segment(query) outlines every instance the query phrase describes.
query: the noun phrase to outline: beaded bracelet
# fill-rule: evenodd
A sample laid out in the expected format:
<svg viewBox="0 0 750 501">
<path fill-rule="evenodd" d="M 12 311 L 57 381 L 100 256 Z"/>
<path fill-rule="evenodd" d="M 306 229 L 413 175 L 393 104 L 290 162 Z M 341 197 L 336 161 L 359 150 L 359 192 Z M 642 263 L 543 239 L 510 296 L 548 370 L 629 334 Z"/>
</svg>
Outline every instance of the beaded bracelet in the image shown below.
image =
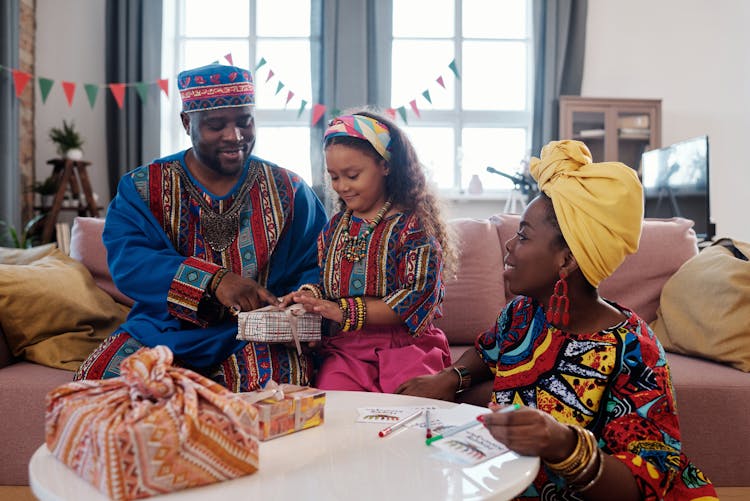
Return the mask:
<svg viewBox="0 0 750 501">
<path fill-rule="evenodd" d="M 307 291 L 312 294 L 314 298 L 318 299 L 322 299 L 322 293 L 321 288 L 314 284 L 304 284 L 299 287 L 298 291 Z"/>
<path fill-rule="evenodd" d="M 356 325 L 355 330 L 360 330 L 364 327 L 365 323 L 366 315 L 366 302 L 362 297 L 358 296 L 354 298 L 356 305 Z"/>
<path fill-rule="evenodd" d="M 342 313 L 342 321 L 341 326 L 342 324 L 341 330 L 345 332 L 351 330 L 351 324 L 349 310 L 349 303 L 346 298 L 341 298 L 338 300 L 339 308 Z"/>
<path fill-rule="evenodd" d="M 348 307 L 350 330 L 356 330 L 357 316 L 357 303 L 353 297 L 347 297 Z"/>
<path fill-rule="evenodd" d="M 211 294 L 215 296 L 216 291 L 220 283 L 228 272 L 230 271 L 226 268 L 221 268 L 215 272 L 209 284 L 209 290 Z"/>
</svg>

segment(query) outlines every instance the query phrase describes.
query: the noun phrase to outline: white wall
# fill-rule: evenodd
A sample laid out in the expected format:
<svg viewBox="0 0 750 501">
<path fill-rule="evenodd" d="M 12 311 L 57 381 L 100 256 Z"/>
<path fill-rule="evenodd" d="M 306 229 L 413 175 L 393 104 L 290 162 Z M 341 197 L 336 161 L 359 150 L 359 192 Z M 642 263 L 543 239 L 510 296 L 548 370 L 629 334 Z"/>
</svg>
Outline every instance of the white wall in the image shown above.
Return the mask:
<svg viewBox="0 0 750 501">
<path fill-rule="evenodd" d="M 662 140 L 664 145 L 702 134 L 710 135 L 711 189 L 712 214 L 719 234 L 750 242 L 750 225 L 744 221 L 750 212 L 750 166 L 745 165 L 743 152 L 750 126 L 750 31 L 745 28 L 750 15 L 750 3 L 745 0 L 628 0 L 593 0 L 588 2 L 587 41 L 582 95 L 593 97 L 662 98 Z M 59 81 L 69 80 L 79 83 L 104 83 L 104 20 L 105 2 L 98 0 L 37 0 L 37 74 L 55 79 L 56 83 L 45 105 L 37 92 L 36 132 L 37 148 L 37 178 L 41 179 L 50 172 L 45 160 L 55 156 L 54 148 L 46 137 L 50 126 L 60 124 L 63 117 L 73 118 L 86 138 L 85 157 L 92 162 L 90 173 L 94 190 L 106 204 L 108 200 L 104 100 L 108 91 L 101 89 L 94 110 L 90 109 L 83 88 L 78 89 L 72 108 L 68 108 Z M 448 203 L 450 217 L 484 217 L 502 210 L 503 203 L 484 202 Z"/>
<path fill-rule="evenodd" d="M 750 242 L 750 224 L 746 221 L 750 211 L 750 169 L 744 151 L 750 131 L 750 31 L 746 28 L 750 15 L 750 3 L 745 0 L 627 0 L 597 0 L 588 2 L 586 49 L 582 95 L 590 97 L 662 98 L 662 144 L 666 145 L 698 135 L 708 134 L 710 145 L 710 178 L 712 217 L 717 227 L 717 234 Z"/>
<path fill-rule="evenodd" d="M 105 116 L 105 99 L 110 99 L 108 89 L 100 89 L 94 108 L 90 107 L 83 83 L 104 84 L 106 80 L 105 76 L 104 19 L 106 2 L 98 0 L 37 0 L 36 11 L 36 58 L 35 75 L 55 80 L 46 102 L 42 104 L 41 93 L 35 80 L 35 104 L 36 180 L 43 180 L 52 172 L 52 166 L 47 164 L 47 160 L 58 157 L 54 144 L 49 139 L 48 135 L 50 127 L 62 125 L 62 120 L 73 121 L 85 140 L 83 147 L 84 159 L 92 163 L 87 169 L 91 182 L 93 191 L 98 194 L 100 203 L 106 206 L 109 200 L 107 167 Z M 73 105 L 69 107 L 61 85 L 61 81 L 70 81 L 77 84 Z M 75 213 L 65 213 L 69 220 Z"/>
</svg>

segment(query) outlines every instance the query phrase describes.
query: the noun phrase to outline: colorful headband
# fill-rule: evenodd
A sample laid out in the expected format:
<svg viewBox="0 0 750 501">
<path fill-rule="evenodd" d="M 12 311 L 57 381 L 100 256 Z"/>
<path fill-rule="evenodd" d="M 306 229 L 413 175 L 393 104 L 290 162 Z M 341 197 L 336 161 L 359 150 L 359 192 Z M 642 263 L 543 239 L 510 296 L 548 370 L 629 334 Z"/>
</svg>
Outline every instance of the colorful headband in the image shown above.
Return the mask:
<svg viewBox="0 0 750 501">
<path fill-rule="evenodd" d="M 340 136 L 354 137 L 368 141 L 374 148 L 386 161 L 390 160 L 391 155 L 388 149 L 391 139 L 388 128 L 380 122 L 372 118 L 361 115 L 344 115 L 331 120 L 324 136 L 324 141 L 331 137 Z"/>
<path fill-rule="evenodd" d="M 178 85 L 183 105 L 182 112 L 189 112 L 229 107 L 236 107 L 254 104 L 254 85 L 250 71 L 233 66 L 212 64 L 206 66 L 184 71 L 178 75 Z"/>
</svg>

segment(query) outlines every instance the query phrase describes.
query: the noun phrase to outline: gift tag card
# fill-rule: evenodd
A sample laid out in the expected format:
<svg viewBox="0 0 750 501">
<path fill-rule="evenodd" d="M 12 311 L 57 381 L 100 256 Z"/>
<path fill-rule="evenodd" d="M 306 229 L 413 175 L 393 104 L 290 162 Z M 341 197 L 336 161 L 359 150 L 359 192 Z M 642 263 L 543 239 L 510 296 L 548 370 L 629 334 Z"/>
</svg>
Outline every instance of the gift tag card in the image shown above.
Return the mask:
<svg viewBox="0 0 750 501">
<path fill-rule="evenodd" d="M 392 407 L 372 407 L 358 408 L 358 417 L 356 422 L 371 423 L 386 423 L 393 424 L 410 415 L 418 411 L 425 411 L 429 409 L 432 415 L 438 408 L 434 406 L 394 406 Z M 424 427 L 424 419 L 417 419 L 410 422 L 407 426 L 416 426 L 421 423 Z"/>
<path fill-rule="evenodd" d="M 437 455 L 443 456 L 450 461 L 468 465 L 476 464 L 510 451 L 505 445 L 495 439 L 481 423 L 477 422 L 477 425 L 465 430 L 443 438 L 432 443 L 429 447 L 434 447 L 441 453 Z M 450 431 L 449 427 L 446 432 Z"/>
</svg>

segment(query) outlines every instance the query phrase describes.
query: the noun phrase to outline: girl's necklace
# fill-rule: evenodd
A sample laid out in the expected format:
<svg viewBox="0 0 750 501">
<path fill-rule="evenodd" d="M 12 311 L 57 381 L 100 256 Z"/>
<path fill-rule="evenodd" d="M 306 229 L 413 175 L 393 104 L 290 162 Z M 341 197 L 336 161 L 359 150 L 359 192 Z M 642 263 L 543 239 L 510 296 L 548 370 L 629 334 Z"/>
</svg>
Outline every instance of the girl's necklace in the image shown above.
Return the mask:
<svg viewBox="0 0 750 501">
<path fill-rule="evenodd" d="M 389 199 L 378 212 L 375 217 L 365 231 L 361 232 L 354 236 L 350 235 L 351 227 L 351 218 L 353 210 L 349 209 L 345 212 L 340 224 L 345 229 L 342 235 L 344 257 L 350 262 L 358 262 L 366 256 L 367 252 L 367 244 L 369 237 L 391 207 L 392 203 Z"/>
</svg>

